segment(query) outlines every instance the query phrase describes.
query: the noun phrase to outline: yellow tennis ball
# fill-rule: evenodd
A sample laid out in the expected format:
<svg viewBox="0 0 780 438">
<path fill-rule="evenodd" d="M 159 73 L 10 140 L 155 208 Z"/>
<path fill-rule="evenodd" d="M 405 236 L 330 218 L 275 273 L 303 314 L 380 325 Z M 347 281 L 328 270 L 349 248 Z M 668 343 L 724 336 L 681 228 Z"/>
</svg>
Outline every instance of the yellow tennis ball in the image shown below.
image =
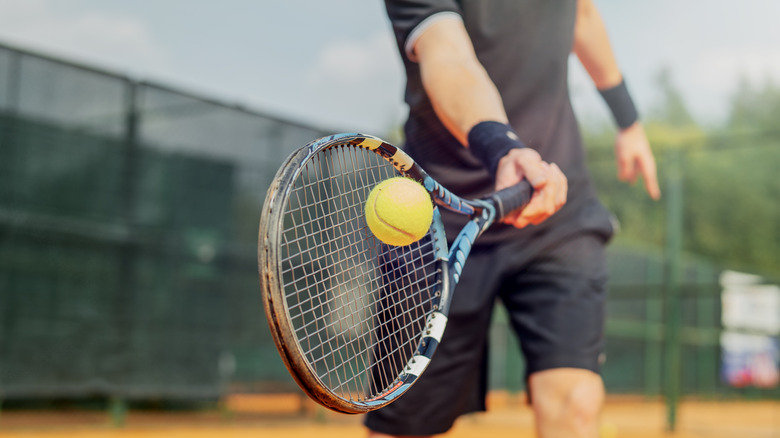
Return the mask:
<svg viewBox="0 0 780 438">
<path fill-rule="evenodd" d="M 429 230 L 433 215 L 433 207 L 430 196 L 423 186 L 414 180 L 403 177 L 395 177 L 386 180 L 377 185 L 370 193 L 365 205 L 365 213 L 367 224 L 376 237 L 383 242 L 391 245 L 400 246 L 408 245 L 421 239 Z"/>
</svg>

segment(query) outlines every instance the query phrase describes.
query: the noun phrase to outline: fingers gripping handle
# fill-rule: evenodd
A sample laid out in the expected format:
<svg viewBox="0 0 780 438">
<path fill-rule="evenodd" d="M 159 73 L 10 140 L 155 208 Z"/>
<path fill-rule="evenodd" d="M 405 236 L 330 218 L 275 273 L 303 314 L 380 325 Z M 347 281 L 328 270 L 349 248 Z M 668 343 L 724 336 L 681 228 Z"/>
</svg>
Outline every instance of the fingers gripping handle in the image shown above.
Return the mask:
<svg viewBox="0 0 780 438">
<path fill-rule="evenodd" d="M 496 209 L 497 220 L 502 219 L 510 213 L 518 209 L 525 207 L 530 201 L 533 194 L 533 188 L 526 179 L 517 184 L 501 190 L 493 194 L 488 198 L 494 202 Z"/>
</svg>

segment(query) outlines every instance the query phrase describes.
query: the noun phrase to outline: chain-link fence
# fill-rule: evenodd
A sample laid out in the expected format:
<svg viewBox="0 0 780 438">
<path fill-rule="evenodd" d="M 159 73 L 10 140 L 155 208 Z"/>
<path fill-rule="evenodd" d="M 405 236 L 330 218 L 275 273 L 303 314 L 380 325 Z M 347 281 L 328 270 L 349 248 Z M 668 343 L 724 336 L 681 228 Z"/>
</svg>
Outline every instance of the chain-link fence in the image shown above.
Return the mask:
<svg viewBox="0 0 780 438">
<path fill-rule="evenodd" d="M 256 258 L 257 222 L 267 186 L 284 158 L 294 149 L 326 133 L 321 130 L 231 106 L 155 84 L 140 82 L 99 70 L 0 46 L 0 396 L 6 398 L 88 396 L 198 398 L 217 398 L 231 382 L 257 382 L 261 390 L 292 384 L 271 342 L 258 293 Z"/>
</svg>

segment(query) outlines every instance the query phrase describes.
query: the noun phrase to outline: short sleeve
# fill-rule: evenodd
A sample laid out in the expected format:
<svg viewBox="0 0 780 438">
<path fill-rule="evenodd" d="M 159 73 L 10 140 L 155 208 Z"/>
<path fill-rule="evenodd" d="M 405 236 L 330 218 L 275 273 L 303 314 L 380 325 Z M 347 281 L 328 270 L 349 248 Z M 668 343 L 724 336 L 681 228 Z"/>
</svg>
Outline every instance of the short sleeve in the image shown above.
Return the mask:
<svg viewBox="0 0 780 438">
<path fill-rule="evenodd" d="M 416 61 L 413 51 L 414 45 L 417 39 L 428 26 L 441 19 L 456 19 L 461 20 L 461 9 L 455 0 L 384 0 L 388 16 L 391 22 L 399 48 L 404 56 L 412 61 Z"/>
</svg>

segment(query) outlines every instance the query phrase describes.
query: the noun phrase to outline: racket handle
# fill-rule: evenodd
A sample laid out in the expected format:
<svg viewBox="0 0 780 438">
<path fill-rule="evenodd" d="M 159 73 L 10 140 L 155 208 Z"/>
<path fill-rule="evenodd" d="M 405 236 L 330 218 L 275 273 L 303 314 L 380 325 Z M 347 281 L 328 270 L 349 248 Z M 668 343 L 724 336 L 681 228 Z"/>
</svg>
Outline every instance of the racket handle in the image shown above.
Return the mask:
<svg viewBox="0 0 780 438">
<path fill-rule="evenodd" d="M 510 213 L 518 209 L 525 207 L 530 201 L 533 194 L 533 188 L 528 181 L 524 179 L 519 183 L 494 193 L 487 198 L 494 202 L 496 209 L 496 220 L 500 220 Z"/>
</svg>

